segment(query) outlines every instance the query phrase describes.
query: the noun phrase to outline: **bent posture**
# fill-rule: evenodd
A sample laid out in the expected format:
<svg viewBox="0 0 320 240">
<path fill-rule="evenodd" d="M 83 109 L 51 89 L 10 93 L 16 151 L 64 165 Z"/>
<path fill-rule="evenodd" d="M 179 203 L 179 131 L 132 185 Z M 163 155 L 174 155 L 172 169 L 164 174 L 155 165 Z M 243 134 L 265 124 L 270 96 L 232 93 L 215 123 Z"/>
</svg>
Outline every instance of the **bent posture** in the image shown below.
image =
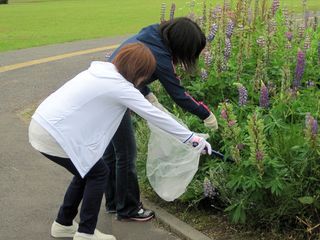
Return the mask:
<svg viewBox="0 0 320 240">
<path fill-rule="evenodd" d="M 102 62 L 92 62 L 90 67 L 73 78 L 43 101 L 33 115 L 29 128 L 29 140 L 33 147 L 49 159 L 67 169 L 74 176 L 68 188 L 56 219 L 51 228 L 51 235 L 56 238 L 71 237 L 75 240 L 116 240 L 114 236 L 102 233 L 96 229 L 99 211 L 104 191 L 106 187 L 109 169 L 101 157 L 119 125 L 127 109 L 131 109 L 141 116 L 155 125 L 173 135 L 183 142 L 200 142 L 202 148 L 210 149 L 210 145 L 203 139 L 196 136 L 167 115 L 150 104 L 136 88 L 155 71 L 155 60 L 149 49 L 140 43 L 128 45 L 122 49 L 112 63 Z M 81 200 L 80 223 L 74 222 Z"/>
</svg>

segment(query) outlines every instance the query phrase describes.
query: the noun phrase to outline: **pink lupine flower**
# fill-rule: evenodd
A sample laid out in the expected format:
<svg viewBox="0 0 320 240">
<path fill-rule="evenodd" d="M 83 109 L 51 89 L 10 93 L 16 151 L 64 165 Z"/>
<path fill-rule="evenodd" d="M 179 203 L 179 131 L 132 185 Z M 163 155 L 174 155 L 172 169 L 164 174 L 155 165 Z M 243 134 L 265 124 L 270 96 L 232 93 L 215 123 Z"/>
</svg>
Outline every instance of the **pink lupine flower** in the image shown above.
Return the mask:
<svg viewBox="0 0 320 240">
<path fill-rule="evenodd" d="M 235 120 L 231 120 L 228 122 L 228 126 L 231 127 L 235 125 L 236 123 L 236 121 Z"/>
<path fill-rule="evenodd" d="M 228 119 L 228 115 L 226 109 L 222 109 L 221 112 L 221 117 L 226 120 Z"/>
</svg>

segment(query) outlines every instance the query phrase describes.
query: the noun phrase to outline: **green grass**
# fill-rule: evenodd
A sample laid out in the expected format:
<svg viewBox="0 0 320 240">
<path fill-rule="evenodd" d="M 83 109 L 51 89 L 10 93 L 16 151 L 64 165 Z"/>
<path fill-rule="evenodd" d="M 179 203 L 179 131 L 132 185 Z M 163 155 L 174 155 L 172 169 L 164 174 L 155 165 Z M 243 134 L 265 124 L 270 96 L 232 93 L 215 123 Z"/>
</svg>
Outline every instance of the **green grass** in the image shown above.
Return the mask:
<svg viewBox="0 0 320 240">
<path fill-rule="evenodd" d="M 180 16 L 185 15 L 188 11 L 187 4 L 190 0 L 110 0 L 9 0 L 9 5 L 0 5 L 0 52 L 11 50 L 71 41 L 129 34 L 137 32 L 142 27 L 159 21 L 161 3 L 166 2 L 169 9 L 172 2 L 175 2 L 177 6 L 176 16 Z M 286 0 L 285 3 L 289 8 L 296 9 L 301 9 L 301 4 L 302 0 Z M 320 0 L 308 0 L 308 8 L 314 10 L 320 10 Z M 223 0 L 206 0 L 213 5 Z M 200 6 L 202 1 L 198 1 Z"/>
</svg>

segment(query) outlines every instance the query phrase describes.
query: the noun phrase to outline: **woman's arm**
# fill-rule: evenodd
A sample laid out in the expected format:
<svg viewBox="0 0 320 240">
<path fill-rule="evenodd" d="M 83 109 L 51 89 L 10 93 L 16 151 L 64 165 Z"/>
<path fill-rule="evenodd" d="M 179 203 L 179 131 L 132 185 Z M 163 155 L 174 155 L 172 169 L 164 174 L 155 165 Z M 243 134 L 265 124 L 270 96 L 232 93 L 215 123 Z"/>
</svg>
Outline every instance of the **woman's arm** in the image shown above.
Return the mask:
<svg viewBox="0 0 320 240">
<path fill-rule="evenodd" d="M 118 100 L 119 102 L 135 112 L 142 117 L 154 125 L 178 138 L 180 141 L 184 142 L 188 141 L 193 134 L 191 131 L 184 127 L 175 120 L 170 116 L 152 105 L 138 90 L 133 87 L 127 87 L 126 89 L 122 89 L 121 93 L 117 95 Z"/>
</svg>

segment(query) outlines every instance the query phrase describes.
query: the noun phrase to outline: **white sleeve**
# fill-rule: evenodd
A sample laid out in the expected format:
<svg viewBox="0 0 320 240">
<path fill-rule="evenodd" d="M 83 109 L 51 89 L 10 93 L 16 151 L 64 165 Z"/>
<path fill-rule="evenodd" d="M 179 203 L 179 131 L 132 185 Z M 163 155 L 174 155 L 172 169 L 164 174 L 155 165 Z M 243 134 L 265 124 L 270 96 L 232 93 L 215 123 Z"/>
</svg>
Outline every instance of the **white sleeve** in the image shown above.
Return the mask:
<svg viewBox="0 0 320 240">
<path fill-rule="evenodd" d="M 192 132 L 180 124 L 170 116 L 166 113 L 153 106 L 138 90 L 133 87 L 128 87 L 117 96 L 119 102 L 127 107 L 149 122 L 179 139 L 180 141 L 185 142 L 190 139 L 194 132 Z"/>
</svg>

